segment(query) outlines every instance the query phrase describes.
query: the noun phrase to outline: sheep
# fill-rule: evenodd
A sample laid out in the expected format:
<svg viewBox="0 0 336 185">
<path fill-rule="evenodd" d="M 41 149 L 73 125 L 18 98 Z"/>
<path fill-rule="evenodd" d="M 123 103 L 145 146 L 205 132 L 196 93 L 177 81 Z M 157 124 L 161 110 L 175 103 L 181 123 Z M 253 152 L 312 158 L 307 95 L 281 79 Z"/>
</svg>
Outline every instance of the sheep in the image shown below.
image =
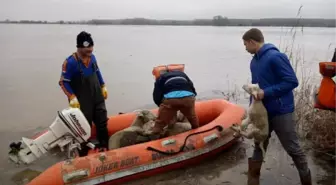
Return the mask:
<svg viewBox="0 0 336 185">
<path fill-rule="evenodd" d="M 268 116 L 267 111 L 263 104 L 262 100 L 257 100 L 253 97 L 252 96 L 252 101 L 250 106 L 247 111 L 247 116 L 246 118 L 242 120 L 242 123 L 240 127 L 236 124 L 231 125 L 231 129 L 233 130 L 244 137 L 248 139 L 250 139 L 254 138 L 255 143 L 259 143 L 259 146 L 262 151 L 263 160 L 265 158 L 265 154 L 266 152 L 264 146 L 264 142 L 268 139 L 269 133 L 269 129 Z M 260 88 L 258 84 L 245 84 L 242 88 L 251 95 L 256 97 L 258 93 L 260 90 Z"/>
</svg>

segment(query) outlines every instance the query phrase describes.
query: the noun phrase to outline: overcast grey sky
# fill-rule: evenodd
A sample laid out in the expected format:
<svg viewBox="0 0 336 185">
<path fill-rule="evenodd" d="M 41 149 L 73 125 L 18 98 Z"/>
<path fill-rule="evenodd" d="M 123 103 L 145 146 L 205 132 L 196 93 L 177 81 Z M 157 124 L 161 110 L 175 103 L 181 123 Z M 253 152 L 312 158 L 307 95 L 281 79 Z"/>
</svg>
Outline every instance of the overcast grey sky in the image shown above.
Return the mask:
<svg viewBox="0 0 336 185">
<path fill-rule="evenodd" d="M 295 17 L 299 7 L 303 4 L 302 15 L 305 18 L 335 18 L 335 0 L 0 0 L 0 20 L 9 19 L 57 20 L 83 20 L 99 18 L 115 19 L 120 18 L 126 18 L 141 17 L 159 19 L 183 19 L 206 18 L 211 18 L 216 15 L 222 15 L 231 18 L 268 18 L 291 17 Z"/>
</svg>

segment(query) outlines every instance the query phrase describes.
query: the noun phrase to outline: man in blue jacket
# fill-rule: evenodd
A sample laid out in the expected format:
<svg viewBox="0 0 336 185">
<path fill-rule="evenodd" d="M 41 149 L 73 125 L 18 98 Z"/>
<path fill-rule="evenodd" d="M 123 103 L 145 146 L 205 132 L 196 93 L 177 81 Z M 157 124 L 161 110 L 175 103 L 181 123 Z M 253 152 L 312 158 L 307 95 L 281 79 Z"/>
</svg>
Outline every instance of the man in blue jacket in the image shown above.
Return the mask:
<svg viewBox="0 0 336 185">
<path fill-rule="evenodd" d="M 62 72 L 59 84 L 66 95 L 68 99 L 70 107 L 80 108 L 90 125 L 94 122 L 96 126 L 97 137 L 101 147 L 107 148 L 109 136 L 108 135 L 107 124 L 108 118 L 105 104 L 105 100 L 107 97 L 107 90 L 95 57 L 92 53 L 94 44 L 91 34 L 83 31 L 77 35 L 77 51 L 68 57 L 67 57 L 62 66 Z M 87 150 L 82 150 L 84 156 L 86 151 Z"/>
<path fill-rule="evenodd" d="M 269 137 L 271 136 L 271 132 L 274 131 L 278 137 L 283 147 L 293 160 L 298 171 L 302 185 L 311 185 L 311 175 L 305 155 L 299 144 L 298 136 L 295 130 L 294 110 L 295 108 L 293 89 L 298 86 L 298 80 L 287 56 L 279 51 L 274 45 L 264 43 L 264 38 L 262 33 L 259 29 L 253 28 L 245 33 L 242 38 L 247 51 L 254 55 L 250 64 L 250 68 L 252 75 L 252 84 L 258 84 L 262 90 L 256 97 L 250 97 L 262 101 L 268 112 L 270 130 Z M 263 159 L 261 150 L 256 143 L 253 155 L 252 157 L 248 159 L 248 185 L 259 185 L 260 171 Z M 268 139 L 264 146 L 266 150 L 268 144 Z"/>
</svg>

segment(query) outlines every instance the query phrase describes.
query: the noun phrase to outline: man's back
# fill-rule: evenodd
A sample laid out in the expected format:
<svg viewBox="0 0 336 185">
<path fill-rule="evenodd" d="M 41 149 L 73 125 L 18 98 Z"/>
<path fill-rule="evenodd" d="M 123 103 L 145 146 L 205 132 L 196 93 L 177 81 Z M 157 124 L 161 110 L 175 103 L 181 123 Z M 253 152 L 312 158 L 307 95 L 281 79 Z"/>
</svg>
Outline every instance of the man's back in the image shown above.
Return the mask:
<svg viewBox="0 0 336 185">
<path fill-rule="evenodd" d="M 194 87 L 193 83 L 185 73 L 180 71 L 173 71 L 162 74 L 156 81 L 153 93 L 153 98 L 155 103 L 159 106 L 161 102 L 165 95 L 171 92 L 178 91 L 187 91 L 192 93 L 195 95 L 197 95 L 196 91 Z"/>
<path fill-rule="evenodd" d="M 175 90 L 180 90 L 184 88 L 186 87 L 184 86 L 189 86 L 188 84 L 190 80 L 189 79 L 187 75 L 183 72 L 179 71 L 173 71 L 163 74 L 159 80 L 162 86 L 165 86 L 165 90 L 166 89 L 170 91 Z"/>
</svg>

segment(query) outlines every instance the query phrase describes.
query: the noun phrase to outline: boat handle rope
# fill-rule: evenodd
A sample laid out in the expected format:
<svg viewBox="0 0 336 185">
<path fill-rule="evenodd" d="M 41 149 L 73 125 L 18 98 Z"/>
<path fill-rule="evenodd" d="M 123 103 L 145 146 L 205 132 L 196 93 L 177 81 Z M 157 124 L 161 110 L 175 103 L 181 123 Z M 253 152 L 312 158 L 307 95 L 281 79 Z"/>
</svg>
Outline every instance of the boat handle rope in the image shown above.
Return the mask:
<svg viewBox="0 0 336 185">
<path fill-rule="evenodd" d="M 223 127 L 219 125 L 216 126 L 210 129 L 194 133 L 193 133 L 189 135 L 185 138 L 184 143 L 180 148 L 179 150 L 175 152 L 176 151 L 168 152 L 162 151 L 149 146 L 148 148 L 147 146 L 147 150 L 154 151 L 158 153 L 160 153 L 166 155 L 174 155 L 179 153 L 183 151 L 186 145 L 187 139 L 191 136 L 203 133 L 208 132 L 212 130 L 217 129 L 220 133 L 223 129 Z"/>
</svg>

